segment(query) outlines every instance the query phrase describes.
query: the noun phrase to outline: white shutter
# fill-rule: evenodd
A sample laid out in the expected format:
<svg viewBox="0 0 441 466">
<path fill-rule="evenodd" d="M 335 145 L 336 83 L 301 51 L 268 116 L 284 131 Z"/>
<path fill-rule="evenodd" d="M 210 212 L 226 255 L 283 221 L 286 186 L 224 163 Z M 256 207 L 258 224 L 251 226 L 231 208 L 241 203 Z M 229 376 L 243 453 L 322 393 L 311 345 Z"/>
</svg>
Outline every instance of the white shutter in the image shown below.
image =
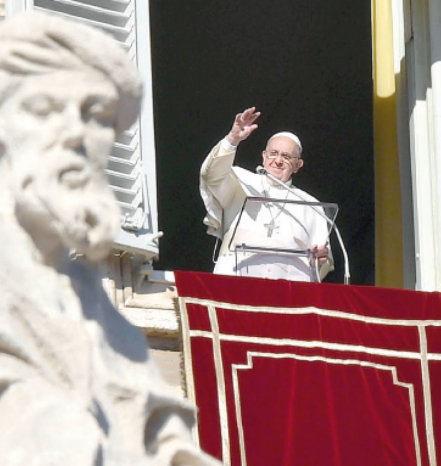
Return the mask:
<svg viewBox="0 0 441 466">
<path fill-rule="evenodd" d="M 148 0 L 23 0 L 5 0 L 13 5 L 11 11 L 15 12 L 21 9 L 32 9 L 75 20 L 100 29 L 112 35 L 137 64 L 144 81 L 144 98 L 140 118 L 131 129 L 123 133 L 116 142 L 109 158 L 108 169 L 109 182 L 120 206 L 122 214 L 120 231 L 115 243 L 116 248 L 131 250 L 146 256 L 150 259 L 158 254 L 158 244 L 156 192 L 155 158 L 153 128 L 153 109 L 151 91 L 151 68 Z"/>
</svg>

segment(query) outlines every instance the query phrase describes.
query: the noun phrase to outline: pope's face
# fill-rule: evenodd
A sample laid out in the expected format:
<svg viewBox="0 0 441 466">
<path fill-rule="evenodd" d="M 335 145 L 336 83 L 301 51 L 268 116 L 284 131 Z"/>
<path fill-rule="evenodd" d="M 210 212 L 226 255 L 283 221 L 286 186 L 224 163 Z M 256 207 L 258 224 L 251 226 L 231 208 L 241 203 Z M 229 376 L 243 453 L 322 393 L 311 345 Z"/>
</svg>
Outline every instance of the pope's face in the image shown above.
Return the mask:
<svg viewBox="0 0 441 466">
<path fill-rule="evenodd" d="M 283 182 L 288 181 L 294 173 L 297 173 L 303 165 L 303 161 L 300 157 L 299 148 L 295 142 L 288 137 L 282 136 L 277 136 L 270 140 L 265 151 L 263 151 L 263 165 L 266 171 Z"/>
<path fill-rule="evenodd" d="M 23 83 L 1 107 L 0 114 L 5 131 L 6 152 L 10 161 L 12 174 L 11 181 L 16 201 L 16 211 L 20 222 L 32 234 L 44 234 L 55 237 L 68 248 L 72 248 L 96 258 L 103 255 L 116 232 L 119 219 L 116 203 L 107 185 L 104 169 L 114 138 L 114 125 L 117 102 L 117 92 L 113 84 L 98 72 L 92 70 L 82 71 L 68 70 L 23 79 Z"/>
</svg>

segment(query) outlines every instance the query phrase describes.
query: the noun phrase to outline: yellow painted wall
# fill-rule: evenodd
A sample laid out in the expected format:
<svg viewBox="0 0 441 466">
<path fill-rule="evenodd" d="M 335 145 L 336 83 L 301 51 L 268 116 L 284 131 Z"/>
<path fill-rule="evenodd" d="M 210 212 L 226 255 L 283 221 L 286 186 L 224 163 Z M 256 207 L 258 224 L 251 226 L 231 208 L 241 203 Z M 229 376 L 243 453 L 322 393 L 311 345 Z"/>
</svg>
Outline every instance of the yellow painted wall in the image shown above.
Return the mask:
<svg viewBox="0 0 441 466">
<path fill-rule="evenodd" d="M 391 0 L 372 0 L 373 21 L 373 59 L 374 81 L 374 138 L 375 172 L 375 234 L 376 282 L 377 286 L 396 287 L 403 287 L 403 273 L 402 218 L 397 131 L 395 81 L 393 51 L 393 29 Z"/>
</svg>

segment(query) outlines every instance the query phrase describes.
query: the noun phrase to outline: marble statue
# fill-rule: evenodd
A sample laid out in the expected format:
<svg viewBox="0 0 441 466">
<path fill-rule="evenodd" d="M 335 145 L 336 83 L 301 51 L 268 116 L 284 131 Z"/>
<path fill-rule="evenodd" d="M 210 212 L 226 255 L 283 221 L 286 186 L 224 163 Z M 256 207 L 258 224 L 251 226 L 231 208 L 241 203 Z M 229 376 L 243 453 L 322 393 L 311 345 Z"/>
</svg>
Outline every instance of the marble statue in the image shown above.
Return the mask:
<svg viewBox="0 0 441 466">
<path fill-rule="evenodd" d="M 29 13 L 14 17 L 0 26 L 0 415 L 0 462 L 1 466 L 42 465 L 84 466 L 93 465 L 213 465 L 218 463 L 198 450 L 191 442 L 190 429 L 194 421 L 194 408 L 170 394 L 149 356 L 143 334 L 124 319 L 112 305 L 101 285 L 99 261 L 106 257 L 119 224 L 119 212 L 103 170 L 116 134 L 129 127 L 137 117 L 142 90 L 137 71 L 122 49 L 107 35 L 91 28 L 52 16 Z M 83 259 L 72 261 L 69 253 L 74 250 Z"/>
</svg>

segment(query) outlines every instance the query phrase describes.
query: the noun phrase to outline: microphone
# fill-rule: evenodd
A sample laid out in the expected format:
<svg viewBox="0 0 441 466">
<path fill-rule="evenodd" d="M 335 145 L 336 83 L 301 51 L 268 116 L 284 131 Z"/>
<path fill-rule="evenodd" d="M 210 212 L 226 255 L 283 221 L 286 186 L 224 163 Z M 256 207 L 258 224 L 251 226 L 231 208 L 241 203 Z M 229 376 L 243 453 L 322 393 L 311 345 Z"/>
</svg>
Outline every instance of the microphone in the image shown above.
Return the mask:
<svg viewBox="0 0 441 466">
<path fill-rule="evenodd" d="M 344 245 L 342 237 L 336 224 L 331 221 L 324 213 L 319 210 L 314 206 L 311 208 L 319 215 L 326 220 L 329 225 L 333 228 L 336 234 L 343 255 L 344 261 L 344 283 L 349 285 L 350 281 L 349 261 L 346 249 Z M 260 165 L 256 167 L 256 173 L 258 174 L 267 176 L 270 179 L 282 186 L 297 197 L 303 201 L 310 202 L 302 196 L 284 183 L 280 180 L 268 172 L 263 166 Z"/>
<path fill-rule="evenodd" d="M 259 165 L 256 168 L 256 173 L 261 175 L 265 175 L 270 179 L 282 186 L 293 194 L 299 199 L 302 201 L 307 202 L 311 202 L 300 194 L 301 193 L 294 192 L 294 190 L 273 175 L 268 172 L 263 166 Z M 318 214 L 325 218 L 328 222 L 330 221 L 328 217 L 327 217 L 319 211 L 317 211 Z M 315 207 L 314 210 L 316 210 Z"/>
</svg>

